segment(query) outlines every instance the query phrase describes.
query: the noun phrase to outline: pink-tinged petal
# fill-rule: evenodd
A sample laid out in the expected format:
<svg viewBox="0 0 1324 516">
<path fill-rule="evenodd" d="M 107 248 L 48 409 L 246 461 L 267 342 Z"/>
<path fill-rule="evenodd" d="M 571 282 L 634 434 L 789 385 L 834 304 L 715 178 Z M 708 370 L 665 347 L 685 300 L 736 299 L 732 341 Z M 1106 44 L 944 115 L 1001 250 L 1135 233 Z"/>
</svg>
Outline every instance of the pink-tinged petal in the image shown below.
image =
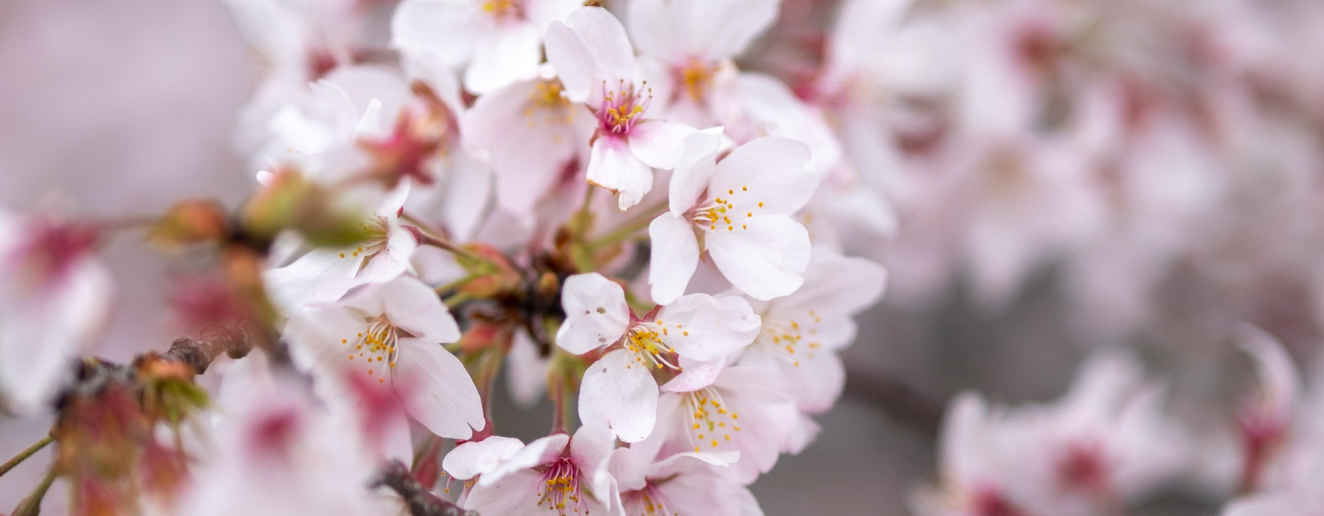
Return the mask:
<svg viewBox="0 0 1324 516">
<path fill-rule="evenodd" d="M 523 5 L 527 19 L 538 29 L 540 34 L 554 21 L 565 21 L 569 15 L 578 8 L 583 6 L 584 2 L 577 0 L 539 0 L 527 2 Z"/>
<path fill-rule="evenodd" d="M 330 381 L 339 381 L 344 370 L 353 364 L 348 363 L 346 345 L 341 341 L 353 336 L 364 323 L 363 314 L 342 306 L 330 306 L 311 309 L 295 314 L 285 326 L 281 337 L 290 344 L 291 359 L 302 369 L 313 372 L 318 379 L 326 378 Z"/>
<path fill-rule="evenodd" d="M 355 275 L 352 282 L 354 286 L 389 282 L 405 274 L 410 269 L 409 256 L 398 255 L 389 250 L 390 244 L 388 240 L 388 248 L 387 252 L 380 253 L 364 261 L 362 266 Z M 411 242 L 416 242 L 411 235 L 402 231 L 392 235 L 397 241 L 397 247 L 409 251 L 412 255 Z"/>
<path fill-rule="evenodd" d="M 629 133 L 629 148 L 631 153 L 640 160 L 651 167 L 668 170 L 674 168 L 681 157 L 686 137 L 696 132 L 694 128 L 683 124 L 652 120 L 647 120 L 633 126 Z"/>
<path fill-rule="evenodd" d="M 710 386 L 718 377 L 728 361 L 728 357 L 724 356 L 713 360 L 701 362 L 681 357 L 678 365 L 682 366 L 682 371 L 661 387 L 661 391 L 674 393 L 681 392 L 692 392 Z"/>
<path fill-rule="evenodd" d="M 707 234 L 705 243 L 709 254 L 722 274 L 735 286 L 752 297 L 763 300 L 784 296 L 796 291 L 804 283 L 800 273 L 804 271 L 810 258 L 810 243 L 807 230 L 798 222 L 784 214 L 750 218 L 739 231 L 713 231 Z"/>
<path fill-rule="evenodd" d="M 1297 406 L 1301 388 L 1297 370 L 1291 358 L 1275 338 L 1257 327 L 1249 325 L 1240 325 L 1237 330 L 1239 340 L 1243 349 L 1254 358 L 1260 385 L 1254 408 L 1255 416 L 1268 419 L 1257 423 L 1285 425 L 1290 422 Z"/>
<path fill-rule="evenodd" d="M 680 217 L 693 208 L 707 187 L 717 169 L 716 157 L 721 146 L 721 127 L 689 133 L 684 137 L 682 153 L 677 163 L 669 185 L 669 209 L 671 214 Z"/>
<path fill-rule="evenodd" d="M 625 442 L 637 442 L 647 437 L 654 427 L 659 389 L 649 369 L 643 362 L 636 362 L 634 355 L 626 350 L 617 350 L 609 353 L 587 368 L 582 381 L 578 407 L 581 420 L 586 424 L 603 425 Z"/>
<path fill-rule="evenodd" d="M 630 310 L 621 287 L 597 273 L 590 273 L 568 277 L 563 287 L 562 304 L 567 317 L 557 332 L 557 345 L 571 353 L 578 355 L 597 348 L 615 343 L 627 332 L 630 318 Z"/>
<path fill-rule="evenodd" d="M 494 91 L 517 81 L 526 80 L 536 77 L 539 63 L 541 59 L 541 43 L 542 29 L 529 24 L 517 24 L 501 28 L 495 33 L 477 42 L 473 59 L 465 71 L 464 84 L 467 90 L 476 94 L 483 94 Z"/>
<path fill-rule="evenodd" d="M 584 102 L 601 97 L 602 81 L 616 82 L 623 80 L 633 83 L 635 71 L 635 59 L 633 49 L 623 27 L 618 20 L 607 11 L 599 7 L 582 7 L 571 13 L 564 22 L 553 22 L 547 29 L 545 47 L 548 61 L 564 84 L 567 97 L 576 102 Z"/>
<path fill-rule="evenodd" d="M 489 476 L 489 473 L 480 477 L 480 481 L 469 493 L 464 502 L 464 508 L 485 515 L 528 515 L 539 514 L 545 511 L 538 505 L 541 489 L 545 487 L 541 473 L 528 469 L 522 469 L 500 477 L 499 481 L 484 482 Z"/>
<path fill-rule="evenodd" d="M 263 276 L 268 296 L 288 315 L 308 305 L 336 301 L 354 286 L 353 278 L 364 262 L 364 258 L 352 256 L 353 248 L 341 250 L 314 249 L 286 266 L 266 271 Z"/>
<path fill-rule="evenodd" d="M 1224 509 L 1221 516 L 1305 516 L 1313 513 L 1306 509 L 1304 500 L 1294 499 L 1291 494 L 1278 492 L 1259 494 L 1237 498 L 1230 502 Z"/>
<path fill-rule="evenodd" d="M 392 383 L 411 416 L 436 435 L 447 438 L 466 439 L 472 435 L 470 428 L 481 430 L 486 425 L 479 394 L 471 378 L 461 362 L 439 344 L 412 338 L 398 339 L 398 358 L 392 370 Z"/>
<path fill-rule="evenodd" d="M 753 213 L 752 219 L 775 214 L 794 214 L 807 204 L 816 188 L 820 178 L 804 166 L 810 156 L 809 147 L 799 141 L 778 137 L 766 137 L 754 140 L 738 147 L 719 163 L 709 189 L 709 196 L 728 199 L 735 203 L 737 215 L 741 212 Z"/>
<path fill-rule="evenodd" d="M 717 298 L 704 294 L 694 294 L 681 297 L 663 307 L 657 315 L 660 325 L 668 330 L 661 336 L 661 340 L 682 356 L 699 361 L 708 361 L 727 356 L 752 342 L 759 332 L 761 323 L 760 317 L 754 313 L 747 301 L 737 296 Z"/>
<path fill-rule="evenodd" d="M 643 489 L 646 485 L 647 480 L 645 476 L 649 469 L 649 464 L 637 451 L 630 448 L 621 448 L 613 451 L 608 461 L 606 471 L 616 480 L 617 484 L 622 491 L 630 491 Z"/>
<path fill-rule="evenodd" d="M 532 408 L 542 398 L 547 386 L 548 368 L 551 361 L 549 357 L 542 357 L 537 346 L 526 331 L 516 331 L 508 357 L 510 370 L 506 377 L 511 396 L 517 406 L 527 409 Z"/>
<path fill-rule="evenodd" d="M 652 245 L 648 281 L 652 287 L 651 294 L 654 302 L 665 305 L 684 294 L 686 288 L 697 267 L 700 253 L 693 225 L 687 219 L 664 213 L 655 219 L 649 226 L 649 234 Z"/>
<path fill-rule="evenodd" d="M 587 423 L 576 431 L 570 443 L 570 456 L 587 478 L 591 479 L 595 477 L 600 470 L 606 466 L 611 453 L 614 449 L 616 442 L 615 437 L 610 430 L 601 426 Z"/>
<path fill-rule="evenodd" d="M 445 173 L 444 197 L 442 207 L 446 228 L 457 241 L 469 241 L 486 212 L 488 202 L 492 195 L 492 172 L 489 167 L 475 159 L 466 152 L 458 151 L 449 157 L 449 168 Z"/>
<path fill-rule="evenodd" d="M 496 205 L 513 214 L 531 213 L 537 201 L 549 193 L 567 162 L 577 156 L 576 147 L 586 143 L 592 130 L 593 118 L 582 106 L 565 105 L 550 110 L 529 101 L 538 93 L 539 81 L 523 81 L 482 96 L 464 116 L 464 135 L 468 143 L 491 154 L 495 183 Z"/>
<path fill-rule="evenodd" d="M 348 307 L 357 309 L 370 316 L 385 315 L 395 327 L 408 331 L 412 336 L 432 343 L 449 343 L 459 340 L 460 332 L 456 322 L 433 289 L 411 276 L 402 276 L 391 282 L 370 286 L 346 298 L 342 304 Z"/>
<path fill-rule="evenodd" d="M 392 46 L 406 53 L 432 54 L 437 59 L 451 66 L 458 66 L 468 61 L 473 54 L 476 42 L 481 38 L 481 30 L 475 21 L 481 13 L 476 3 L 466 3 L 422 0 L 403 1 L 396 9 L 391 21 Z"/>
<path fill-rule="evenodd" d="M 674 62 L 696 58 L 708 61 L 737 57 L 759 35 L 776 20 L 780 0 L 639 0 L 630 4 L 628 23 L 640 52 Z"/>
<path fill-rule="evenodd" d="M 746 141 L 763 136 L 779 136 L 803 142 L 811 149 L 811 156 L 806 165 L 815 174 L 825 174 L 834 169 L 840 164 L 842 157 L 841 145 L 821 111 L 804 104 L 787 85 L 777 78 L 757 73 L 740 73 L 736 81 L 738 94 L 731 113 L 724 113 L 728 133 L 738 140 Z"/>
<path fill-rule="evenodd" d="M 113 294 L 113 284 L 109 271 L 98 261 L 84 258 L 67 272 L 52 289 L 28 296 L 16 295 L 28 284 L 0 293 L 0 391 L 16 409 L 25 412 L 35 411 L 46 406 L 65 383 L 72 370 L 69 363 L 100 331 L 109 313 Z M 9 284 L 0 286 L 1 291 L 31 279 L 10 277 L 1 280 Z"/>
<path fill-rule="evenodd" d="M 776 309 L 780 312 L 800 311 L 805 313 L 812 311 L 819 316 L 836 315 L 853 315 L 875 304 L 882 296 L 886 285 L 887 271 L 880 265 L 864 258 L 846 257 L 826 248 L 815 248 L 804 274 L 804 286 L 793 294 L 776 302 Z"/>
<path fill-rule="evenodd" d="M 623 212 L 636 204 L 651 190 L 653 182 L 652 169 L 632 153 L 628 144 L 616 137 L 600 136 L 592 145 L 587 174 L 587 179 L 590 183 L 607 189 L 618 195 L 618 205 Z"/>
<path fill-rule="evenodd" d="M 413 187 L 409 178 L 403 178 L 400 183 L 383 198 L 381 207 L 376 212 L 376 214 L 389 220 L 398 219 L 400 212 L 403 208 Z"/>
<path fill-rule="evenodd" d="M 795 398 L 797 406 L 801 411 L 811 414 L 821 414 L 831 408 L 841 396 L 845 382 L 845 372 L 843 363 L 839 356 L 830 352 L 818 352 L 813 357 L 799 360 L 795 363 L 782 362 L 781 374 L 789 380 L 792 385 L 790 391 Z"/>
<path fill-rule="evenodd" d="M 498 466 L 501 462 L 511 458 L 525 446 L 521 441 L 513 438 L 497 436 L 491 436 L 481 441 L 467 442 L 459 445 L 445 455 L 442 464 L 443 470 L 455 479 L 462 480 L 468 480 L 492 470 Z"/>
<path fill-rule="evenodd" d="M 502 462 L 495 468 L 483 474 L 479 479 L 478 486 L 490 486 L 497 483 L 505 476 L 543 464 L 553 461 L 564 452 L 571 439 L 569 435 L 562 433 L 557 433 L 533 441 L 517 452 L 508 459 Z"/>
</svg>

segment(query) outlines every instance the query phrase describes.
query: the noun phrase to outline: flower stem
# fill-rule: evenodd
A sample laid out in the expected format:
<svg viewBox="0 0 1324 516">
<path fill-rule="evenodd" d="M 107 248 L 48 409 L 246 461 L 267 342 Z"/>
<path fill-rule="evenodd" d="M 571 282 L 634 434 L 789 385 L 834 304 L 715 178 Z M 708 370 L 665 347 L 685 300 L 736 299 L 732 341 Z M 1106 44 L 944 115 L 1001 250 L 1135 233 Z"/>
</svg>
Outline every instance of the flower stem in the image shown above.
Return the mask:
<svg viewBox="0 0 1324 516">
<path fill-rule="evenodd" d="M 428 233 L 417 226 L 401 226 L 413 235 L 420 244 L 433 246 L 472 260 L 478 260 L 477 256 L 451 242 Z"/>
<path fill-rule="evenodd" d="M 55 479 L 56 475 L 54 468 L 51 468 L 42 480 L 29 496 L 23 499 L 17 508 L 13 511 L 12 516 L 37 516 L 40 511 L 40 507 L 42 500 Z"/>
<path fill-rule="evenodd" d="M 668 205 L 664 202 L 649 208 L 644 209 L 638 214 L 624 222 L 614 230 L 596 241 L 590 242 L 587 246 L 590 251 L 594 251 L 602 247 L 620 242 L 633 236 L 638 231 L 647 227 L 659 215 L 666 212 Z"/>
<path fill-rule="evenodd" d="M 26 460 L 52 442 L 54 437 L 48 434 L 40 440 L 27 448 L 11 459 L 0 466 L 0 476 L 2 476 L 19 464 Z"/>
</svg>

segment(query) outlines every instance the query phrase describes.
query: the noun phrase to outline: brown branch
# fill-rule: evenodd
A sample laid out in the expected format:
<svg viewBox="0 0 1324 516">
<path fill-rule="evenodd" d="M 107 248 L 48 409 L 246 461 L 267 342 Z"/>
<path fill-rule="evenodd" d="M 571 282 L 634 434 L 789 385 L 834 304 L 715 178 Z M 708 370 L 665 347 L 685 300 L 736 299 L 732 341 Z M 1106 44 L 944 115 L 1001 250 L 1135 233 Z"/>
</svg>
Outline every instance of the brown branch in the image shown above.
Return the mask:
<svg viewBox="0 0 1324 516">
<path fill-rule="evenodd" d="M 414 479 L 409 470 L 402 462 L 397 460 L 385 464 L 374 478 L 369 482 L 369 487 L 374 488 L 385 486 L 395 491 L 406 503 L 412 516 L 479 516 L 478 512 L 466 510 L 453 503 L 436 496 Z"/>
<path fill-rule="evenodd" d="M 940 430 L 943 412 L 943 408 L 941 404 L 920 393 L 900 380 L 890 376 L 880 374 L 857 367 L 847 366 L 845 396 L 870 402 L 882 407 L 884 411 L 919 428 L 928 436 L 936 438 Z"/>
<path fill-rule="evenodd" d="M 163 359 L 179 362 L 190 366 L 195 374 L 204 374 L 213 360 L 223 354 L 236 359 L 245 357 L 252 349 L 255 341 L 248 329 L 242 326 L 233 327 L 214 327 L 204 330 L 197 339 L 182 337 L 175 339 L 168 351 L 162 355 Z"/>
</svg>

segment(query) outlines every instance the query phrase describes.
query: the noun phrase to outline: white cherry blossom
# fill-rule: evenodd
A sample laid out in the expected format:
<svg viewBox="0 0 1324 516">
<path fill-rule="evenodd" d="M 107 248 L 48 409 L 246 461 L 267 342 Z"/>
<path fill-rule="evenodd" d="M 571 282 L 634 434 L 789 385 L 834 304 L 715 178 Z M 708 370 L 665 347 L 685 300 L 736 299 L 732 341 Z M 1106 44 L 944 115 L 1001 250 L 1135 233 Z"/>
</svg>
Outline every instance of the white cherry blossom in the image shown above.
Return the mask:
<svg viewBox="0 0 1324 516">
<path fill-rule="evenodd" d="M 639 442 L 653 431 L 659 390 L 653 371 L 666 369 L 680 374 L 672 381 L 679 385 L 695 382 L 706 386 L 728 355 L 750 343 L 757 334 L 761 322 L 743 299 L 736 297 L 718 299 L 702 294 L 684 296 L 641 317 L 635 316 L 628 305 L 621 287 L 597 273 L 572 276 L 566 281 L 563 292 L 563 304 L 567 316 L 557 335 L 557 345 L 573 354 L 583 354 L 596 349 L 607 350 L 604 355 L 587 368 L 583 378 L 579 404 L 580 417 L 586 423 L 604 425 L 625 442 Z M 681 359 L 693 361 L 696 367 L 682 366 Z"/>
<path fill-rule="evenodd" d="M 883 293 L 887 277 L 886 270 L 879 265 L 863 258 L 845 257 L 826 249 L 816 248 L 804 276 L 805 284 L 797 291 L 787 296 L 769 301 L 752 303 L 762 320 L 762 328 L 756 341 L 742 353 L 738 363 L 782 375 L 789 381 L 799 409 L 808 413 L 820 413 L 830 408 L 841 394 L 845 381 L 845 370 L 838 353 L 855 340 L 856 326 L 851 317 L 878 302 Z"/>
<path fill-rule="evenodd" d="M 619 487 L 621 507 L 626 515 L 701 514 L 719 516 L 762 516 L 762 510 L 748 489 L 724 475 L 722 471 L 739 458 L 737 452 L 717 453 L 681 453 L 651 463 L 631 448 L 621 448 L 614 451 L 606 467 Z"/>
<path fill-rule="evenodd" d="M 324 395 L 331 398 L 344 396 L 346 375 L 359 378 L 393 392 L 400 397 L 408 414 L 432 432 L 443 437 L 466 439 L 476 430 L 484 429 L 485 420 L 477 389 L 460 361 L 441 345 L 459 340 L 460 332 L 455 321 L 433 290 L 412 277 L 403 276 L 391 281 L 362 288 L 334 305 L 312 308 L 295 316 L 286 326 L 284 336 L 290 341 L 293 355 L 300 365 L 314 374 Z"/>
<path fill-rule="evenodd" d="M 105 322 L 111 306 L 113 286 L 109 271 L 95 255 L 102 236 L 95 224 L 36 216 L 25 216 L 0 208 L 0 399 L 12 410 L 23 413 L 33 412 L 50 402 L 72 373 L 72 360 L 91 343 Z"/>
<path fill-rule="evenodd" d="M 723 275 L 737 288 L 756 299 L 766 300 L 792 293 L 804 283 L 801 275 L 811 258 L 808 230 L 792 216 L 808 202 L 818 183 L 818 177 L 805 166 L 810 157 L 809 148 L 798 141 L 777 137 L 760 138 L 736 148 L 718 163 L 719 137 L 705 130 L 686 137 L 684 156 L 670 183 L 669 211 L 654 220 L 648 230 L 653 243 L 649 277 L 654 301 L 665 304 L 683 294 L 702 254 L 706 252 Z"/>
<path fill-rule="evenodd" d="M 599 426 L 585 424 L 572 437 L 564 433 L 556 433 L 533 441 L 482 475 L 465 500 L 464 506 L 485 516 L 563 515 L 621 514 L 614 498 L 614 482 L 604 468 L 614 446 L 611 431 Z"/>
<path fill-rule="evenodd" d="M 564 93 L 571 101 L 585 103 L 597 119 L 597 131 L 593 137 L 588 165 L 587 181 L 616 193 L 621 211 L 636 205 L 652 187 L 652 168 L 672 169 L 679 158 L 683 137 L 694 130 L 688 126 L 653 118 L 651 89 L 638 67 L 632 46 L 621 23 L 607 11 L 599 7 L 583 7 L 573 12 L 564 23 L 553 23 L 547 33 L 547 57 L 565 88 Z"/>
<path fill-rule="evenodd" d="M 537 73 L 544 34 L 550 23 L 561 20 L 582 3 L 576 0 L 406 0 L 396 9 L 392 22 L 392 44 L 403 53 L 439 62 L 451 67 L 464 67 L 463 81 L 466 89 L 477 94 L 490 93 L 515 82 L 533 79 Z"/>
</svg>

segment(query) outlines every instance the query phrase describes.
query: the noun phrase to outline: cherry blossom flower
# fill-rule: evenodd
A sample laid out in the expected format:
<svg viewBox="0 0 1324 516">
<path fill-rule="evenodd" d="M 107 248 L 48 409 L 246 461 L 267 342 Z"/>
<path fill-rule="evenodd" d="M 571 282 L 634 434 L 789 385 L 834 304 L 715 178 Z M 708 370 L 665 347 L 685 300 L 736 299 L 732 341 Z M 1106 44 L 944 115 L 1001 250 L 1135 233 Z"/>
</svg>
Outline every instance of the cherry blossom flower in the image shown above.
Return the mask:
<svg viewBox="0 0 1324 516">
<path fill-rule="evenodd" d="M 792 217 L 812 196 L 819 178 L 804 165 L 810 156 L 808 147 L 800 142 L 778 137 L 760 138 L 736 148 L 720 162 L 715 161 L 719 148 L 719 137 L 709 132 L 700 132 L 686 138 L 684 158 L 671 179 L 670 210 L 653 221 L 648 231 L 653 242 L 649 281 L 655 301 L 665 304 L 683 294 L 702 254 L 706 251 L 723 275 L 737 288 L 756 299 L 765 300 L 789 294 L 801 286 L 810 255 L 809 235 L 803 225 Z"/>
<path fill-rule="evenodd" d="M 496 204 L 527 227 L 532 225 L 535 216 L 534 209 L 539 200 L 548 195 L 561 178 L 565 168 L 588 160 L 586 144 L 596 128 L 596 120 L 565 98 L 560 80 L 550 75 L 534 79 L 516 82 L 479 98 L 465 116 L 466 140 L 475 146 L 490 152 L 495 179 Z"/>
<path fill-rule="evenodd" d="M 365 241 L 352 247 L 336 249 L 313 249 L 287 265 L 269 270 L 265 275 L 269 295 L 291 315 L 310 305 L 333 302 L 357 286 L 387 282 L 399 277 L 412 268 L 410 260 L 418 244 L 417 239 L 400 225 L 399 217 L 410 188 L 406 181 L 392 193 L 375 215 L 361 223 Z"/>
<path fill-rule="evenodd" d="M 672 169 L 679 158 L 683 137 L 694 129 L 682 124 L 653 119 L 650 110 L 652 94 L 637 65 L 633 48 L 620 22 L 603 8 L 584 7 L 572 12 L 565 23 L 557 22 L 548 27 L 546 56 L 564 86 L 564 93 L 570 101 L 586 103 L 597 117 L 597 131 L 592 140 L 587 175 L 589 183 L 611 190 L 618 196 L 619 207 L 623 211 L 637 204 L 652 187 L 652 168 Z"/>
<path fill-rule="evenodd" d="M 0 394 L 11 409 L 20 412 L 32 412 L 50 402 L 72 372 L 70 361 L 90 344 L 104 323 L 110 309 L 114 289 L 109 271 L 95 255 L 101 237 L 100 230 L 94 224 L 35 216 L 30 217 L 0 209 Z"/>
<path fill-rule="evenodd" d="M 496 468 L 504 461 L 511 459 L 514 455 L 524 448 L 524 443 L 517 439 L 498 436 L 490 436 L 480 441 L 470 441 L 460 444 L 445 455 L 442 465 L 443 470 L 458 480 L 468 480 L 473 479 Z"/>
<path fill-rule="evenodd" d="M 517 81 L 533 79 L 537 72 L 544 33 L 551 22 L 563 20 L 582 3 L 575 0 L 407 0 L 398 5 L 392 20 L 392 44 L 407 55 L 413 54 L 454 67 L 465 67 L 463 79 L 466 89 L 476 94 L 490 93 Z"/>
<path fill-rule="evenodd" d="M 439 436 L 466 439 L 486 425 L 477 390 L 460 361 L 440 345 L 459 340 L 459 327 L 433 290 L 408 275 L 391 281 L 367 286 L 333 305 L 310 309 L 295 316 L 286 326 L 284 336 L 291 341 L 293 355 L 303 367 L 317 375 L 322 392 L 329 398 L 343 397 L 346 387 L 343 375 L 365 379 L 399 395 L 410 416 Z"/>
<path fill-rule="evenodd" d="M 681 358 L 701 363 L 725 360 L 726 356 L 750 343 L 757 335 L 760 319 L 743 299 L 736 297 L 717 299 L 701 294 L 681 297 L 641 317 L 636 317 L 627 304 L 621 287 L 595 272 L 567 278 L 563 291 L 563 304 L 567 316 L 557 335 L 557 346 L 577 356 L 599 348 L 611 350 L 587 368 L 583 378 L 579 402 L 580 418 L 586 423 L 604 425 L 624 442 L 638 442 L 653 432 L 659 390 L 653 374 L 654 370 L 682 371 Z M 690 368 L 689 375 L 678 377 L 677 385 L 693 382 L 710 383 L 712 378 L 693 378 L 704 371 L 713 372 L 714 366 Z"/>
<path fill-rule="evenodd" d="M 845 380 L 844 366 L 836 354 L 855 340 L 856 328 L 852 316 L 876 303 L 882 296 L 887 276 L 884 268 L 866 259 L 844 257 L 829 250 L 817 248 L 805 273 L 805 285 L 791 295 L 764 302 L 756 301 L 752 304 L 763 320 L 759 338 L 741 354 L 738 364 L 757 368 L 783 376 L 790 382 L 793 395 L 800 410 L 810 413 L 820 413 L 830 408 L 841 394 Z"/>
<path fill-rule="evenodd" d="M 670 92 L 667 98 L 657 99 L 667 106 L 668 119 L 697 127 L 712 127 L 723 118 L 722 112 L 733 108 L 732 104 L 737 71 L 732 59 L 738 56 L 775 20 L 780 0 L 757 0 L 677 1 L 647 0 L 633 2 L 628 11 L 627 24 L 630 34 L 642 55 L 647 56 L 643 66 L 657 70 L 653 75 L 659 77 L 658 92 Z"/>
<path fill-rule="evenodd" d="M 533 441 L 481 476 L 466 498 L 464 506 L 486 516 L 509 516 L 554 514 L 620 514 L 614 496 L 614 481 L 604 468 L 613 448 L 612 432 L 597 425 L 584 425 L 572 437 L 564 433 L 557 433 Z"/>
<path fill-rule="evenodd" d="M 704 453 L 680 453 L 659 461 L 650 463 L 632 448 L 621 448 L 614 451 L 606 467 L 619 487 L 621 505 L 625 515 L 700 514 L 719 516 L 758 516 L 763 514 L 757 502 L 747 488 L 721 474 L 721 470 L 739 458 L 735 451 L 722 454 Z"/>
<path fill-rule="evenodd" d="M 762 473 L 770 470 L 782 451 L 792 451 L 795 432 L 800 431 L 785 418 L 795 413 L 786 382 L 777 376 L 747 367 L 728 367 L 721 370 L 712 384 L 694 390 L 663 393 L 657 403 L 656 425 L 649 437 L 630 446 L 650 460 L 682 453 L 716 453 L 739 452 L 739 459 L 726 471 L 734 481 L 746 485 L 751 483 Z"/>
</svg>

